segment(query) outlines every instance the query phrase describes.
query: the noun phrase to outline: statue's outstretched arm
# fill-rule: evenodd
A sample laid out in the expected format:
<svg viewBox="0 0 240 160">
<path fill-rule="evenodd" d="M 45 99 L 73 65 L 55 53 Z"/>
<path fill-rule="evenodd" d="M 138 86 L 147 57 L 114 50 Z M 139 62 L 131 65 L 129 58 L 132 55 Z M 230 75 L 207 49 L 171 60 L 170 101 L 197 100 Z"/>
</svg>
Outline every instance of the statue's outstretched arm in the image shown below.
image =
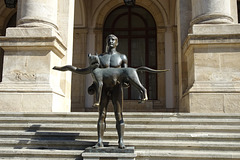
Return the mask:
<svg viewBox="0 0 240 160">
<path fill-rule="evenodd" d="M 88 66 L 90 67 L 84 68 L 78 68 L 74 66 L 70 65 L 66 65 L 61 67 L 57 66 L 54 66 L 53 68 L 54 70 L 65 71 L 71 71 L 78 74 L 85 74 L 83 75 L 88 74 L 93 72 L 91 71 L 99 66 L 96 64 L 92 65 Z"/>
</svg>

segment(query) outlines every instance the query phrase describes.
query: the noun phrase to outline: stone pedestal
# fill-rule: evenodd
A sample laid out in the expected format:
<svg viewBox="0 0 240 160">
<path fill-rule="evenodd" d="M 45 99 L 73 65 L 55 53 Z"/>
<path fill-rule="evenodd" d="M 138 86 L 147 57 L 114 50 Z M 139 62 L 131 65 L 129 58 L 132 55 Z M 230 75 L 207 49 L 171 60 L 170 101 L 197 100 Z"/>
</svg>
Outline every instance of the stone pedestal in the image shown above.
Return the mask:
<svg viewBox="0 0 240 160">
<path fill-rule="evenodd" d="M 98 148 L 88 147 L 90 148 L 86 148 L 85 152 L 82 153 L 83 160 L 135 160 L 136 154 L 134 151 L 134 147 L 127 147 L 124 149 L 120 149 L 117 147 L 106 147 Z"/>
<path fill-rule="evenodd" d="M 183 96 L 183 103 L 180 108 L 180 111 L 204 113 L 240 113 L 240 62 L 240 25 L 234 25 L 218 24 L 220 25 L 202 24 L 198 25 L 194 24 L 192 28 L 192 33 L 189 34 L 184 46 L 184 52 L 187 59 L 188 83 L 188 87 Z"/>
<path fill-rule="evenodd" d="M 69 86 L 71 86 L 71 75 L 65 76 L 69 73 L 62 73 L 52 70 L 53 66 L 58 66 L 65 65 L 68 59 L 72 59 L 71 56 L 71 34 L 73 26 L 70 18 L 73 13 L 68 11 L 68 10 L 73 2 L 72 0 L 70 5 L 67 1 L 50 0 L 19 0 L 17 10 L 17 27 L 7 29 L 5 37 L 0 37 L 0 46 L 4 51 L 3 76 L 2 81 L 0 84 L 0 110 L 3 111 L 28 112 L 70 112 L 70 91 Z M 58 18 L 65 22 L 61 23 L 61 27 L 58 27 Z M 64 4 L 66 4 L 63 9 L 58 7 Z"/>
<path fill-rule="evenodd" d="M 61 41 L 60 37 L 53 28 L 44 28 L 8 28 L 7 30 L 6 37 L 0 37 L 0 45 L 4 50 L 3 78 L 0 87 L 0 103 L 1 101 L 0 110 L 3 111 L 11 111 L 24 112 L 28 111 L 33 112 L 41 112 L 67 111 L 71 110 L 64 105 L 64 95 L 60 86 L 61 80 L 60 73 L 59 73 L 51 69 L 56 65 L 61 65 L 61 59 L 65 56 L 66 48 Z"/>
</svg>

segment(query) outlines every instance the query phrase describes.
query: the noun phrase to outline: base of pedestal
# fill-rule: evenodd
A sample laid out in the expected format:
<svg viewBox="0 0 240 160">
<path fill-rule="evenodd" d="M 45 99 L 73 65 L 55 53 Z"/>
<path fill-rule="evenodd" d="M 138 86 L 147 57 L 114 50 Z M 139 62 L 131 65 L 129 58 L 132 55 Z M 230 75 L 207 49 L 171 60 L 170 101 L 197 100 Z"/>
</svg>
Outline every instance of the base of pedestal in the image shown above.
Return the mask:
<svg viewBox="0 0 240 160">
<path fill-rule="evenodd" d="M 0 37 L 0 45 L 4 50 L 4 58 L 2 82 L 0 84 L 0 111 L 17 112 L 70 112 L 70 91 L 69 87 L 71 86 L 71 73 L 66 73 L 62 74 L 59 72 L 52 70 L 53 66 L 64 63 L 62 59 L 66 56 L 67 49 L 57 31 L 51 27 L 50 28 L 42 27 L 27 28 L 17 27 L 8 28 L 6 32 L 6 37 Z"/>
<path fill-rule="evenodd" d="M 85 149 L 85 150 L 82 154 L 83 160 L 118 160 L 135 160 L 136 154 L 134 150 L 136 149 L 133 147 L 127 147 L 124 149 L 120 149 L 117 147 L 103 147 L 97 148 L 89 147 Z"/>
<path fill-rule="evenodd" d="M 183 102 L 182 106 L 183 106 L 180 110 L 181 112 L 200 113 L 240 113 L 240 103 L 239 98 L 240 100 L 240 93 L 221 93 L 215 92 L 217 93 L 192 93 L 186 94 L 183 98 Z"/>
<path fill-rule="evenodd" d="M 49 85 L 45 84 L 21 84 L 23 85 L 17 84 L 0 84 L 0 109 L 1 111 L 12 112 L 69 112 L 70 108 L 66 105 L 64 100 L 65 96 L 59 88 L 54 89 Z"/>
</svg>

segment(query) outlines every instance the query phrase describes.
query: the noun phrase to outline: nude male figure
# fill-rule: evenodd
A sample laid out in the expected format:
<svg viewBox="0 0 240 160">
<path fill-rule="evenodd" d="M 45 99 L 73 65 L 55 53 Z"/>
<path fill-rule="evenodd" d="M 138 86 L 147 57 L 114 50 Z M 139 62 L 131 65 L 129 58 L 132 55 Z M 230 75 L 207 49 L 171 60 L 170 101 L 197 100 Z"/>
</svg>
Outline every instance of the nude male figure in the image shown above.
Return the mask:
<svg viewBox="0 0 240 160">
<path fill-rule="evenodd" d="M 123 111 L 123 86 L 122 82 L 117 82 L 117 83 L 110 87 L 106 87 L 103 83 L 101 98 L 99 108 L 99 114 L 97 127 L 98 133 L 98 141 L 96 145 L 93 147 L 104 147 L 103 142 L 103 135 L 106 128 L 106 123 L 105 121 L 107 113 L 107 107 L 110 100 L 112 101 L 114 108 L 115 117 L 116 121 L 116 127 L 118 135 L 119 141 L 118 140 L 119 146 L 119 148 L 125 148 L 123 141 L 124 129 L 125 125 L 123 119 L 122 111 Z M 107 37 L 106 41 L 107 41 L 106 49 L 105 53 L 103 53 L 98 56 L 100 60 L 100 68 L 111 68 L 109 67 L 118 68 L 127 68 L 127 62 L 128 64 L 127 58 L 125 55 L 120 53 L 116 51 L 116 48 L 118 44 L 118 39 L 114 34 L 113 36 L 112 34 Z M 67 71 L 67 70 L 80 74 L 87 74 L 91 73 L 92 70 L 98 66 L 92 64 L 89 68 L 82 69 L 69 65 L 66 66 L 60 67 L 55 66 L 53 69 L 59 70 L 62 71 Z M 95 83 L 88 88 L 88 93 L 92 95 L 96 92 L 96 88 Z M 125 82 L 123 82 L 125 87 L 129 85 Z"/>
<path fill-rule="evenodd" d="M 122 83 L 117 83 L 116 85 L 110 88 L 106 88 L 103 84 L 102 94 L 99 109 L 99 115 L 97 127 L 98 133 L 98 141 L 96 145 L 93 147 L 103 147 L 103 135 L 106 127 L 106 123 L 105 121 L 107 113 L 107 107 L 110 100 L 112 101 L 114 108 L 115 117 L 116 121 L 116 127 L 118 135 L 118 138 L 119 148 L 125 148 L 123 141 L 124 130 L 125 126 L 122 113 L 123 109 L 123 90 Z M 106 68 L 110 67 L 119 68 L 126 68 L 127 66 L 127 57 L 123 54 L 117 52 L 116 48 L 118 44 L 118 39 L 114 34 L 113 36 L 112 34 L 107 37 L 106 41 L 107 43 L 106 48 L 106 52 L 99 55 L 100 61 L 100 68 Z M 90 85 L 89 89 L 89 93 L 92 94 L 95 92 L 91 89 L 93 89 Z"/>
</svg>

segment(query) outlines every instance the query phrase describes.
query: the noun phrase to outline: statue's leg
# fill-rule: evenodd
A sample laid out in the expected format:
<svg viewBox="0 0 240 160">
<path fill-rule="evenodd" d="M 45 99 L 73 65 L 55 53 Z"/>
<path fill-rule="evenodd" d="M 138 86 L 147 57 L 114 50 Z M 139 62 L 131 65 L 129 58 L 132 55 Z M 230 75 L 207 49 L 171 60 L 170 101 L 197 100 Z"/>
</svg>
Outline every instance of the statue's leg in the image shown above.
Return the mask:
<svg viewBox="0 0 240 160">
<path fill-rule="evenodd" d="M 100 105 L 101 97 L 102 93 L 102 89 L 103 85 L 102 81 L 99 81 L 97 84 L 96 98 L 96 101 L 93 105 L 93 107 L 99 107 Z"/>
<path fill-rule="evenodd" d="M 146 89 L 141 83 L 137 74 L 137 72 L 132 72 L 134 73 L 128 74 L 130 75 L 129 78 L 130 83 L 135 87 L 136 87 L 136 89 L 140 92 L 142 99 L 141 97 L 141 102 L 149 100 L 148 99 L 147 91 Z"/>
<path fill-rule="evenodd" d="M 99 117 L 97 126 L 98 134 L 98 141 L 96 145 L 93 147 L 97 148 L 100 147 L 104 147 L 103 141 L 103 137 L 106 127 L 106 121 L 105 121 L 107 114 L 107 106 L 109 101 L 109 97 L 107 96 L 106 91 L 107 90 L 103 89 L 101 98 L 101 102 L 99 108 Z"/>
<path fill-rule="evenodd" d="M 114 107 L 115 116 L 116 120 L 116 127 L 118 135 L 119 140 L 118 141 L 119 145 L 118 147 L 122 149 L 125 148 L 124 141 L 123 143 L 123 138 L 124 134 L 125 126 L 122 113 L 123 109 L 123 90 L 121 84 L 117 85 L 114 88 L 112 96 L 112 100 Z"/>
</svg>

